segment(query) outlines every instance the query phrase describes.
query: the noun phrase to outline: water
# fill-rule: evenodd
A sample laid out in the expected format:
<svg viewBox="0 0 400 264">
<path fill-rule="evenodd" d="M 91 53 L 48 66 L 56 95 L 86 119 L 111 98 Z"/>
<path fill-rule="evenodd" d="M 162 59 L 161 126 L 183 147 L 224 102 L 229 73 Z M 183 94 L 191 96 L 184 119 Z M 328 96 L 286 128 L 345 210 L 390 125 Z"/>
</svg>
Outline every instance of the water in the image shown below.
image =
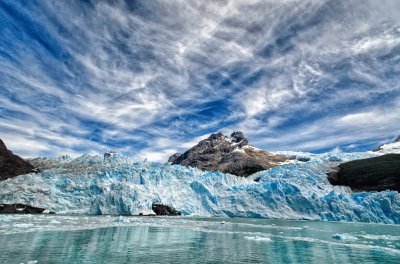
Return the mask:
<svg viewBox="0 0 400 264">
<path fill-rule="evenodd" d="M 346 263 L 400 263 L 400 226 L 392 225 L 347 223 L 338 223 L 311 221 L 298 221 L 232 218 L 187 218 L 83 216 L 37 215 L 0 215 L 0 263 L 176 263 Z"/>
</svg>

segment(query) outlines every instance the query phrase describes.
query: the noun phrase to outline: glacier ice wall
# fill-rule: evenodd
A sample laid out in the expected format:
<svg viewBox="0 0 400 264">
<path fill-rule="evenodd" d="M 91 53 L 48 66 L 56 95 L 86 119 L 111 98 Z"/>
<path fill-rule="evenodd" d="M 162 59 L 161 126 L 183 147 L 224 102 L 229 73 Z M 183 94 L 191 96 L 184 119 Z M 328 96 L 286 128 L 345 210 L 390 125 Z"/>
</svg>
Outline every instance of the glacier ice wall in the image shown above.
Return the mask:
<svg viewBox="0 0 400 264">
<path fill-rule="evenodd" d="M 96 214 L 127 214 L 152 213 L 151 208 L 152 203 L 161 203 L 169 205 L 189 216 L 211 216 L 256 217 L 337 221 L 379 222 L 400 224 L 400 194 L 393 191 L 374 193 L 353 193 L 349 188 L 330 185 L 325 174 L 336 162 L 371 157 L 372 153 L 328 153 L 319 155 L 307 153 L 285 153 L 310 158 L 310 162 L 305 163 L 297 161 L 257 173 L 248 178 L 243 178 L 218 172 L 207 172 L 165 163 L 133 162 L 128 158 L 118 155 L 105 159 L 99 156 L 84 155 L 76 159 L 58 159 L 49 161 L 51 168 L 41 173 L 22 175 L 15 178 L 0 182 L 0 203 L 14 203 L 18 202 L 46 208 L 57 213 Z M 39 162 L 45 163 L 46 159 Z"/>
</svg>

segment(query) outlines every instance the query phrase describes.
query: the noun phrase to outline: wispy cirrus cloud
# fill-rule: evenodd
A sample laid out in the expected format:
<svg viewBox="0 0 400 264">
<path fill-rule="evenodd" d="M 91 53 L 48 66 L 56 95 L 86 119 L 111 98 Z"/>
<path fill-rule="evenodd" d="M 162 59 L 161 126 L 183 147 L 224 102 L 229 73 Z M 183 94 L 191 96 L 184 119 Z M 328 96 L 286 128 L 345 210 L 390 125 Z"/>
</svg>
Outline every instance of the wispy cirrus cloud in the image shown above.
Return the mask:
<svg viewBox="0 0 400 264">
<path fill-rule="evenodd" d="M 219 131 L 243 130 L 257 147 L 275 150 L 284 149 L 314 151 L 322 151 L 340 147 L 346 150 L 365 150 L 399 132 L 397 113 L 400 109 L 399 65 L 400 59 L 400 7 L 398 1 L 299 1 L 295 0 L 279 1 L 122 1 L 48 1 L 20 3 L 13 1 L 3 1 L 0 6 L 0 135 L 15 152 L 25 156 L 71 154 L 86 152 L 102 152 L 110 148 L 118 150 L 139 159 L 164 160 L 174 151 L 181 151 L 194 141 L 209 133 Z"/>
</svg>

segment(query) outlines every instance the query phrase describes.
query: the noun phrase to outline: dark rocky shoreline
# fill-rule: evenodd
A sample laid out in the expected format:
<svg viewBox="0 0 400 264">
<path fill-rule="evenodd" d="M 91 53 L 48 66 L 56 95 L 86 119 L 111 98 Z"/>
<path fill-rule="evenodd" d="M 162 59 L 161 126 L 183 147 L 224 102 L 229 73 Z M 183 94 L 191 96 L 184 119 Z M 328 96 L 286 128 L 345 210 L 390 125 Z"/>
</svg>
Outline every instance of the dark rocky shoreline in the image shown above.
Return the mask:
<svg viewBox="0 0 400 264">
<path fill-rule="evenodd" d="M 365 159 L 352 161 L 340 164 L 335 171 L 328 173 L 328 180 L 333 185 L 340 185 L 349 186 L 354 191 L 377 191 L 394 190 L 400 192 L 400 154 L 389 154 L 381 156 Z"/>
<path fill-rule="evenodd" d="M 180 212 L 171 207 L 167 205 L 161 204 L 153 204 L 152 206 L 152 210 L 154 211 L 157 216 L 180 216 L 181 214 Z"/>
<path fill-rule="evenodd" d="M 44 212 L 46 210 L 43 208 L 35 207 L 18 203 L 14 204 L 0 204 L 0 214 L 40 214 Z"/>
</svg>

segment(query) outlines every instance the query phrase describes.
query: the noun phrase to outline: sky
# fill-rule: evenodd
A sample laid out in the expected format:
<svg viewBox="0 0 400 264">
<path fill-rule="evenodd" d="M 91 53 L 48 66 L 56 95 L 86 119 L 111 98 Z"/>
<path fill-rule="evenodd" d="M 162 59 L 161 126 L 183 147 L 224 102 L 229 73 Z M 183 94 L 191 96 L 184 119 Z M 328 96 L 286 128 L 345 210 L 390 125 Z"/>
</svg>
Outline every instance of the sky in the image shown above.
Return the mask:
<svg viewBox="0 0 400 264">
<path fill-rule="evenodd" d="M 391 140 L 400 133 L 400 0 L 242 0 L 107 1 L 59 0 L 55 1 L 1 0 L 0 5 L 0 137 L 13 152 L 24 157 L 70 155 L 102 153 L 111 149 L 140 160 L 164 161 L 175 152 L 182 152 L 211 133 L 220 131 L 227 134 L 238 130 L 243 131 L 252 145 L 269 151 L 288 150 L 322 152 L 335 150 L 348 151 L 366 151 Z"/>
</svg>

